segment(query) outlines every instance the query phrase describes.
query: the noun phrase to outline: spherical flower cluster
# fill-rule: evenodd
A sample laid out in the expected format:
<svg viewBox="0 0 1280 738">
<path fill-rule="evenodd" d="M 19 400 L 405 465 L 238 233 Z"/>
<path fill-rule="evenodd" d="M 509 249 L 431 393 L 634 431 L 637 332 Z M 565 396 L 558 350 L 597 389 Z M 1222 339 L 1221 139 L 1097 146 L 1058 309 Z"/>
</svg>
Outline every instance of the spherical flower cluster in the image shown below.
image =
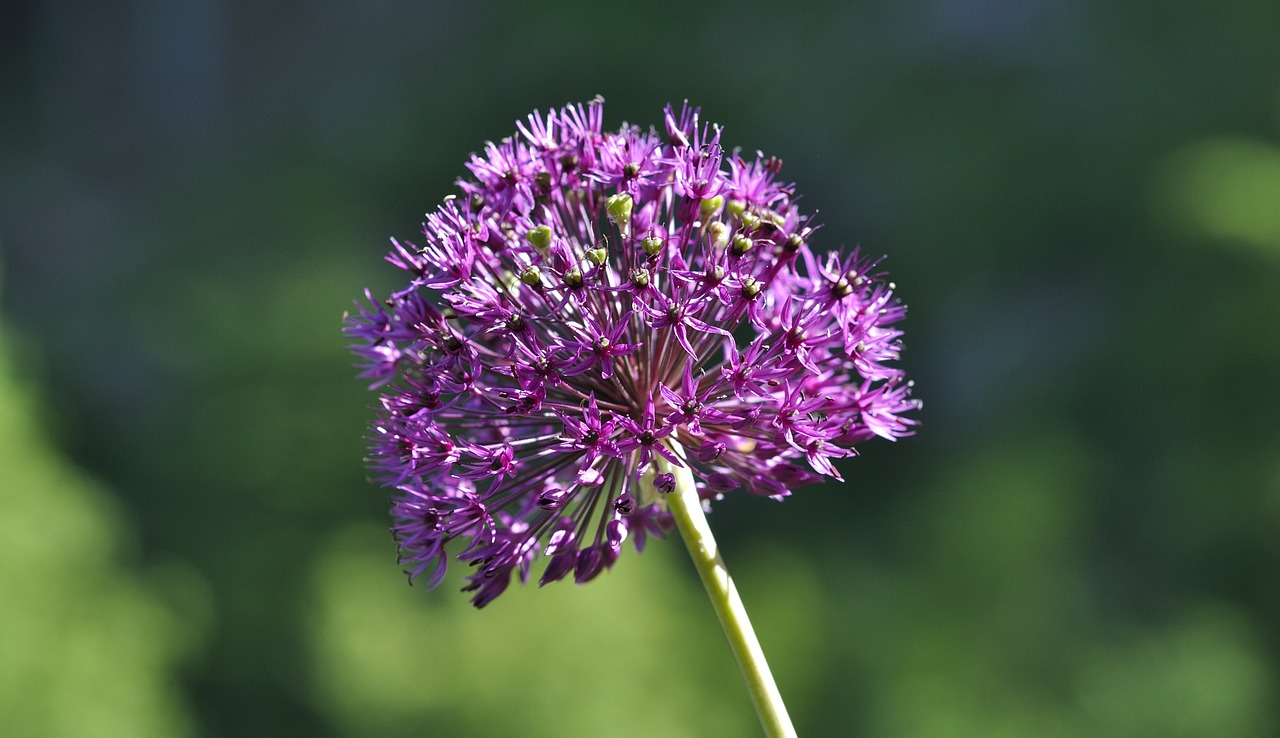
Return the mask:
<svg viewBox="0 0 1280 738">
<path fill-rule="evenodd" d="M 779 500 L 801 485 L 840 475 L 832 461 L 854 454 L 853 444 L 877 436 L 890 439 L 910 434 L 917 403 L 898 368 L 901 332 L 892 326 L 905 315 L 872 258 L 813 251 L 815 224 L 796 207 L 793 185 L 778 179 L 780 161 L 722 149 L 719 127 L 701 122 L 697 108 L 665 109 L 663 133 L 629 125 L 606 133 L 600 100 L 529 117 L 514 135 L 473 155 L 456 194 L 427 216 L 422 245 L 394 242 L 388 261 L 412 275 L 409 285 L 381 302 L 370 299 L 345 323 L 365 376 L 383 389 L 372 432 L 371 467 L 379 481 L 393 490 L 393 531 L 409 575 L 435 587 L 444 576 L 450 544 L 458 540 L 457 558 L 474 567 L 465 587 L 480 608 L 505 591 L 514 573 L 526 582 L 536 558 L 545 557 L 542 584 L 569 576 L 584 583 L 614 564 L 628 536 L 637 548 L 672 525 L 662 496 L 676 485 L 675 468 L 689 467 L 705 500 L 738 489 Z"/>
</svg>

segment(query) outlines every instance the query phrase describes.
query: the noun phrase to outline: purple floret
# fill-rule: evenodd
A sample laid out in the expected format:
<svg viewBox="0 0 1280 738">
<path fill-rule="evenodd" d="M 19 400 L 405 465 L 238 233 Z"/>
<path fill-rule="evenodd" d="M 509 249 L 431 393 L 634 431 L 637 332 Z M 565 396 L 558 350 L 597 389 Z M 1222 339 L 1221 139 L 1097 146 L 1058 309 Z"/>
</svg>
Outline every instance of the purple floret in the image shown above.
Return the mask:
<svg viewBox="0 0 1280 738">
<path fill-rule="evenodd" d="M 450 554 L 473 567 L 464 588 L 482 608 L 543 559 L 541 584 L 567 577 L 584 583 L 614 565 L 628 536 L 638 549 L 673 526 L 662 496 L 674 489 L 673 467 L 689 466 L 703 499 L 716 499 L 736 488 L 777 499 L 825 477 L 840 479 L 833 460 L 855 455 L 852 444 L 879 436 L 891 440 L 911 434 L 919 404 L 898 367 L 902 332 L 893 326 L 906 315 L 874 258 L 811 250 L 816 225 L 795 205 L 794 185 L 778 180 L 781 161 L 723 151 L 720 127 L 702 122 L 697 108 L 665 109 L 663 132 L 631 126 L 604 133 L 599 100 L 528 117 L 515 135 L 472 155 L 458 194 L 427 215 L 420 246 L 395 240 L 387 260 L 410 275 L 409 285 L 380 302 L 370 296 L 345 323 L 363 377 L 381 392 L 378 417 L 372 426 L 370 468 L 379 482 L 392 489 L 393 530 L 410 577 L 434 587 L 443 579 Z"/>
</svg>

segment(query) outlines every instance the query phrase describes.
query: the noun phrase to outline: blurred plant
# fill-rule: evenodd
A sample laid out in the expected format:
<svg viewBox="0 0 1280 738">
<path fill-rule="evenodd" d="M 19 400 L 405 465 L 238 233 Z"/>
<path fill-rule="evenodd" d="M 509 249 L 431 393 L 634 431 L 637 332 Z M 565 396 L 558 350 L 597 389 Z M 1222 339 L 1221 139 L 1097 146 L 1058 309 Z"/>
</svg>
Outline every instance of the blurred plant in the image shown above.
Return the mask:
<svg viewBox="0 0 1280 738">
<path fill-rule="evenodd" d="M 892 327 L 905 313 L 871 258 L 831 252 L 820 258 L 808 246 L 816 226 L 794 203 L 794 187 L 777 179 L 781 161 L 722 151 L 719 126 L 702 123 L 696 108 L 664 111 L 666 137 L 628 125 L 605 134 L 600 100 L 528 117 L 520 133 L 473 156 L 457 196 L 426 217 L 423 247 L 395 242 L 388 261 L 414 275 L 410 285 L 379 304 L 372 298 L 346 325 L 372 387 L 387 386 L 373 430 L 372 468 L 382 484 L 394 488 L 393 529 L 411 576 L 434 586 L 445 577 L 449 542 L 468 541 L 457 557 L 475 567 L 466 587 L 481 608 L 506 590 L 514 572 L 526 582 L 540 549 L 549 560 L 540 579 L 588 581 L 615 563 L 629 534 L 638 548 L 676 523 L 681 530 L 771 735 L 792 729 L 703 514 L 703 504 L 739 487 L 777 500 L 825 475 L 840 479 L 832 461 L 855 454 L 851 444 L 878 436 L 891 440 L 911 433 L 911 384 L 889 363 L 898 358 L 901 332 Z M 434 306 L 431 290 L 442 290 L 444 307 Z"/>
<path fill-rule="evenodd" d="M 0 707 L 6 735 L 38 736 L 166 737 L 192 735 L 196 729 L 174 679 L 175 665 L 200 646 L 199 618 L 180 618 L 161 594 L 174 594 L 179 605 L 194 603 L 200 612 L 209 609 L 199 578 L 185 568 L 146 581 L 124 570 L 117 561 L 124 537 L 120 511 L 103 489 L 71 467 L 51 447 L 38 420 L 41 416 L 28 388 L 14 379 L 4 334 L 0 332 L 0 511 L 0 631 Z"/>
<path fill-rule="evenodd" d="M 1240 137 L 1220 137 L 1201 141 L 1175 152 L 1161 170 L 1154 189 L 1157 206 L 1166 220 L 1196 235 L 1208 236 L 1245 247 L 1272 258 L 1280 257 L 1280 147 L 1265 141 Z"/>
</svg>

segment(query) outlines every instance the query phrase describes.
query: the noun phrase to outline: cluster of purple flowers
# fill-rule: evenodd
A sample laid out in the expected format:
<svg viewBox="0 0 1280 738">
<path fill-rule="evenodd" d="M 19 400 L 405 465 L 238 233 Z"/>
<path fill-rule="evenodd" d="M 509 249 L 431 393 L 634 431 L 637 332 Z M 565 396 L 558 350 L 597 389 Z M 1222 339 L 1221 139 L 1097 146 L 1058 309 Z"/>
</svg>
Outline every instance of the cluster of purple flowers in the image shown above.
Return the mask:
<svg viewBox="0 0 1280 738">
<path fill-rule="evenodd" d="M 394 242 L 388 261 L 412 275 L 409 286 L 350 315 L 345 326 L 366 377 L 384 390 L 372 432 L 371 468 L 380 482 L 393 489 L 393 531 L 409 574 L 434 587 L 444 577 L 450 542 L 462 539 L 457 558 L 474 566 L 466 587 L 478 608 L 504 592 L 515 572 L 525 582 L 538 556 L 547 557 L 541 583 L 567 577 L 586 582 L 614 564 L 627 537 L 639 548 L 672 525 L 661 496 L 674 488 L 676 467 L 689 467 L 705 500 L 738 488 L 775 499 L 825 476 L 841 478 L 832 460 L 853 455 L 853 444 L 878 436 L 890 439 L 910 434 L 917 402 L 898 368 L 901 331 L 893 327 L 905 314 L 872 258 L 811 251 L 815 224 L 796 207 L 793 186 L 778 179 L 780 161 L 722 149 L 719 127 L 701 122 L 697 108 L 665 109 L 665 134 L 628 125 L 615 132 L 604 131 L 599 101 L 529 116 L 514 135 L 473 155 L 459 190 L 426 218 L 422 245 Z"/>
</svg>

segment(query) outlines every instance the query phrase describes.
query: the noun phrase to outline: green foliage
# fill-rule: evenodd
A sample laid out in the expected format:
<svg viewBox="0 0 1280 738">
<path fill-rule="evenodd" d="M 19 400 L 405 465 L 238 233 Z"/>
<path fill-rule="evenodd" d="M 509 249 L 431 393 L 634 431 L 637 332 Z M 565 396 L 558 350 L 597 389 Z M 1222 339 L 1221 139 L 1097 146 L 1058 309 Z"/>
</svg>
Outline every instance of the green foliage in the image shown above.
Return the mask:
<svg viewBox="0 0 1280 738">
<path fill-rule="evenodd" d="M 602 730 L 617 736 L 737 736 L 749 732 L 756 721 L 752 707 L 735 683 L 736 671 L 714 617 L 678 569 L 680 549 L 655 551 L 585 588 L 564 583 L 507 594 L 513 601 L 478 612 L 461 596 L 430 597 L 408 587 L 386 564 L 389 545 L 385 532 L 362 525 L 335 535 L 312 571 L 315 604 L 308 609 L 316 670 L 316 703 L 345 726 L 349 735 L 530 736 L 592 735 Z M 445 586 L 454 589 L 462 581 L 455 571 Z"/>
<path fill-rule="evenodd" d="M 109 492 L 74 468 L 51 445 L 38 420 L 39 408 L 28 389 L 16 381 L 6 348 L 0 340 L 0 527 L 0 694 L 5 733 L 27 737 L 164 738 L 192 735 L 194 726 L 176 680 L 178 664 L 198 647 L 198 622 L 183 622 L 154 582 L 122 566 L 120 554 L 128 527 Z M 193 572 L 181 572 L 183 579 L 174 583 L 178 597 L 191 590 Z"/>
<path fill-rule="evenodd" d="M 1223 240 L 1231 244 L 1251 248 L 1261 255 L 1274 259 L 1280 258 L 1280 145 L 1246 138 L 1215 138 L 1196 143 L 1174 153 L 1156 183 L 1157 204 L 1168 220 L 1191 233 Z"/>
</svg>

